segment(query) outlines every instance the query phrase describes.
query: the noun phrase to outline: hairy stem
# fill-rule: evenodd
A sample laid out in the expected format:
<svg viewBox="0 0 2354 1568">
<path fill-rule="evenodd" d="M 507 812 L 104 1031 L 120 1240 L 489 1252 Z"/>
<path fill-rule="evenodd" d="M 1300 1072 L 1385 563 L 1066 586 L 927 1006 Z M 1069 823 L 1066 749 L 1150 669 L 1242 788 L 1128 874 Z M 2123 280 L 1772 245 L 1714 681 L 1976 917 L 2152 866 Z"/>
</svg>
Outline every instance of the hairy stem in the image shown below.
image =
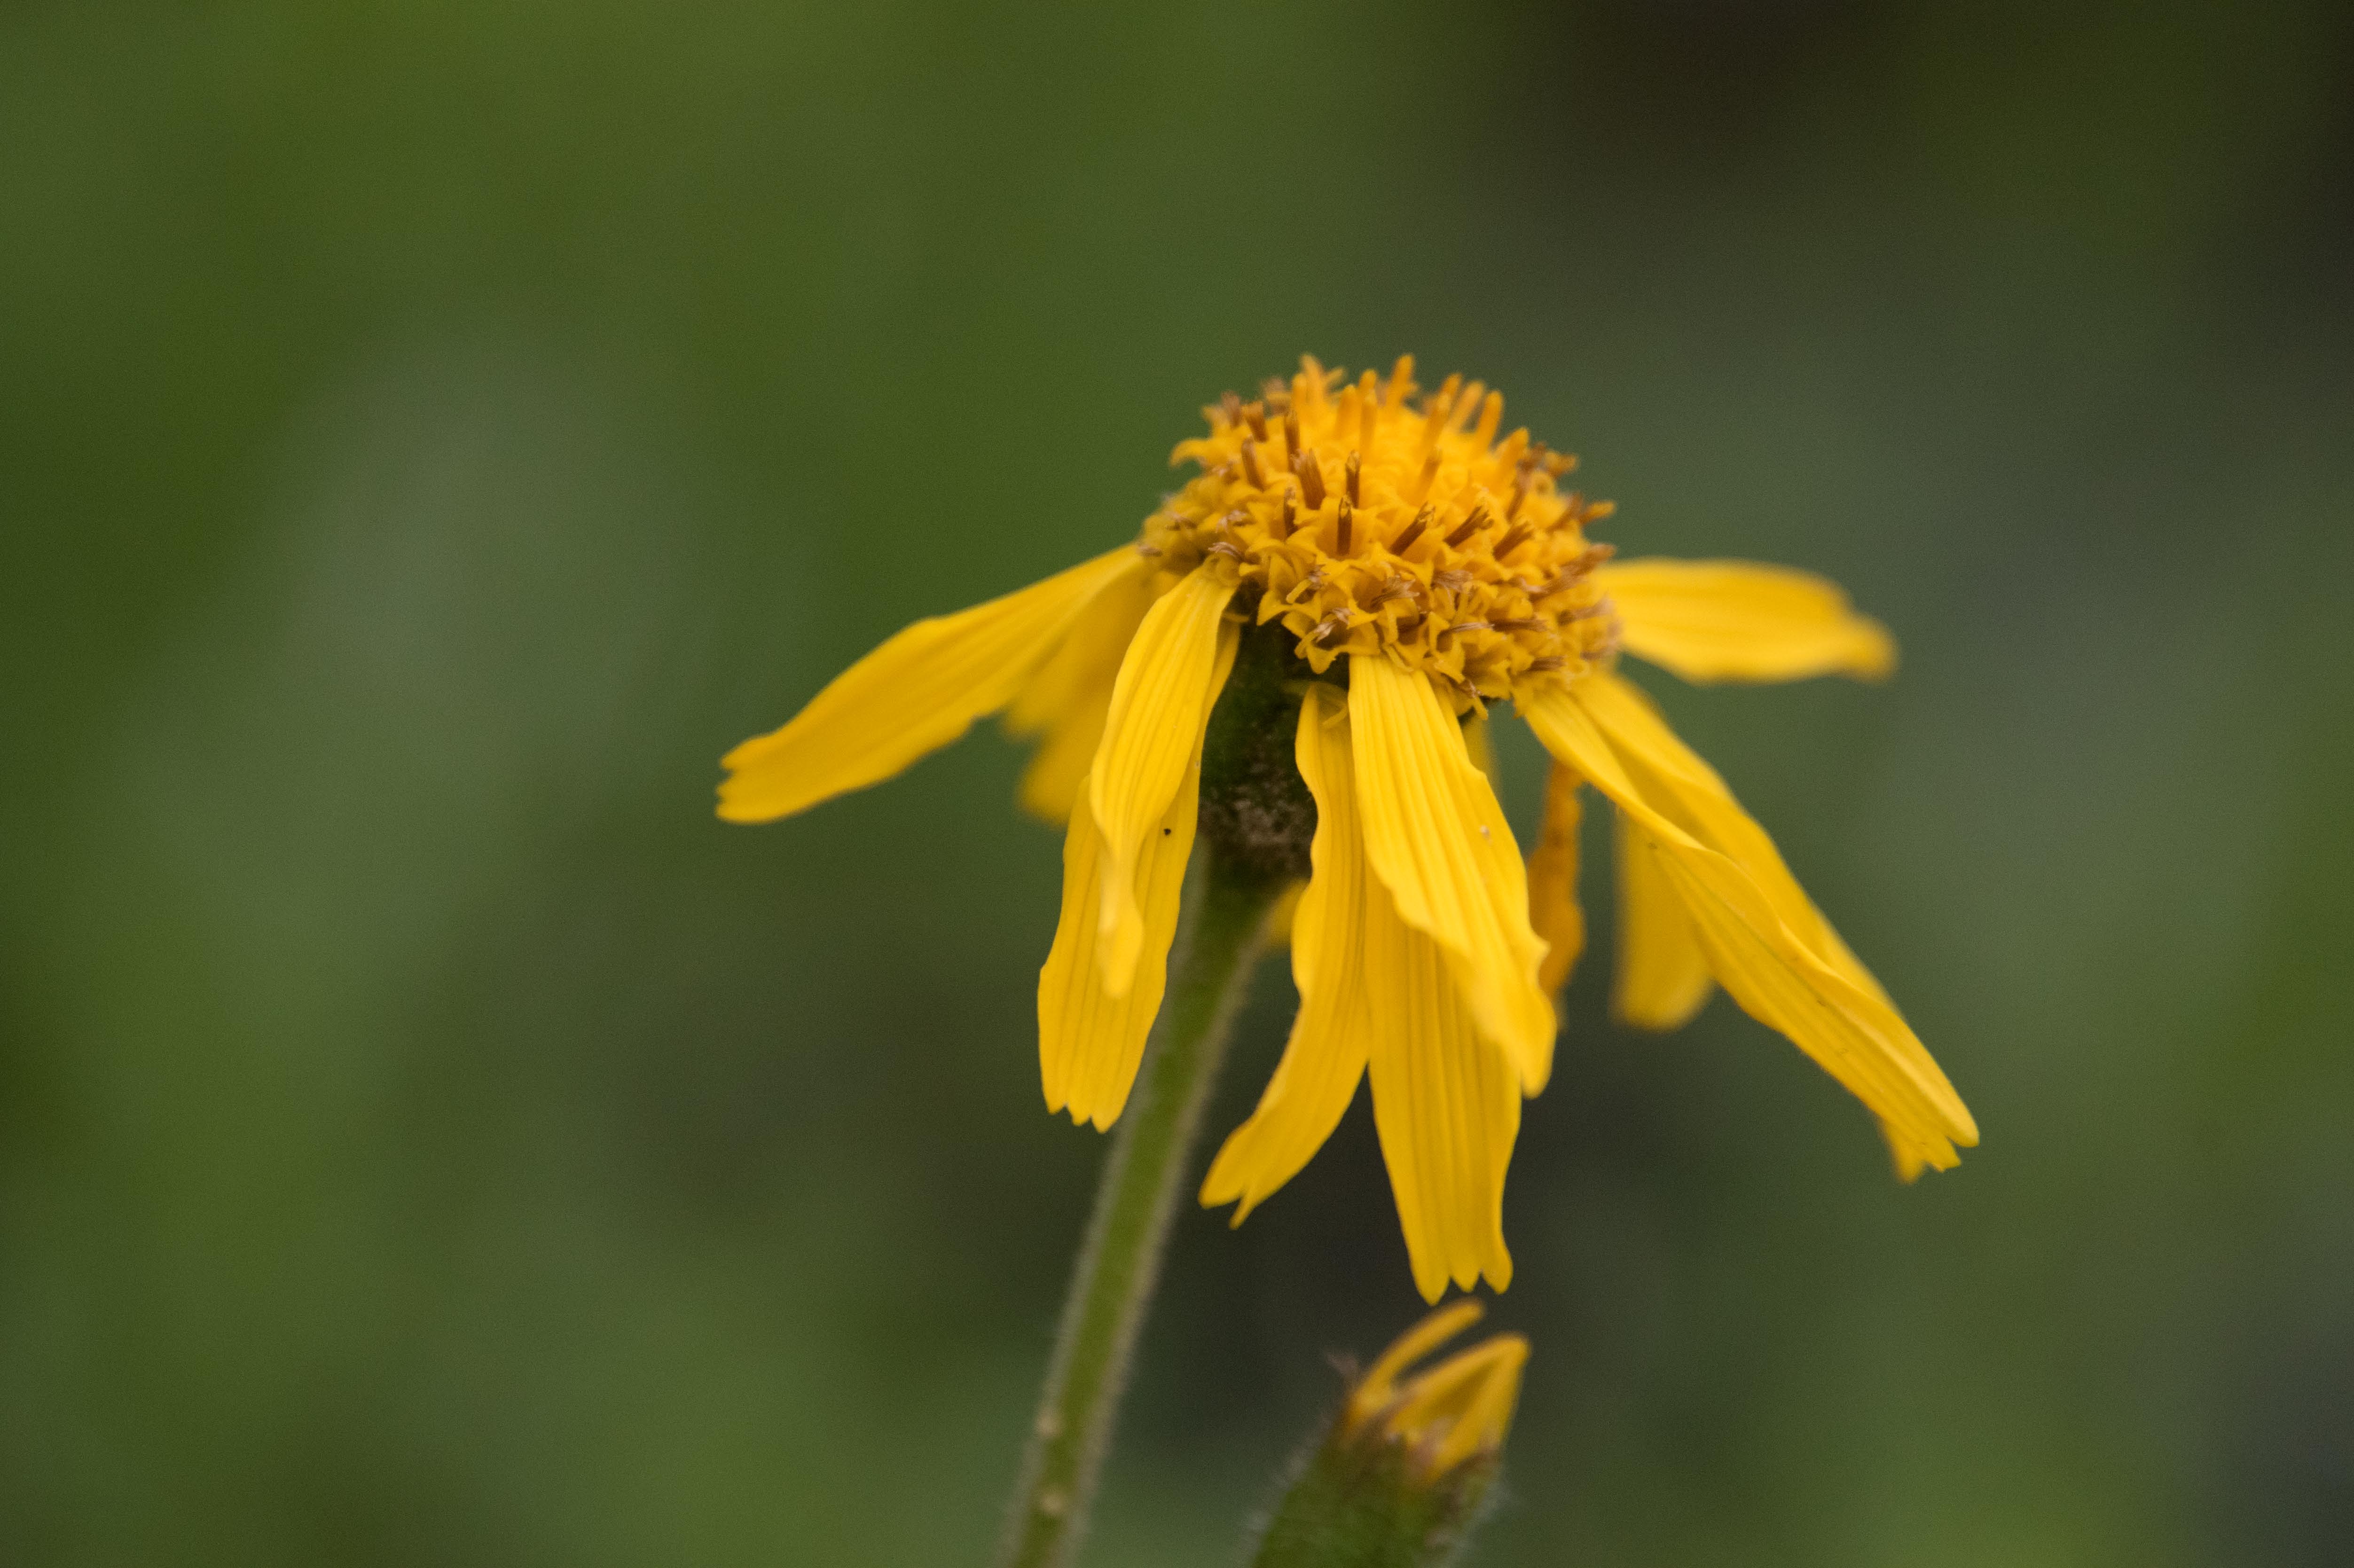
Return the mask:
<svg viewBox="0 0 2354 1568">
<path fill-rule="evenodd" d="M 1197 888 L 1153 1039 L 1106 1160 L 1092 1218 L 1068 1293 L 1046 1383 L 998 1561 L 1002 1568 L 1060 1568 L 1071 1561 L 1093 1499 L 1134 1343 L 1154 1289 L 1172 1218 L 1206 1099 L 1224 1054 L 1226 1034 L 1280 882 L 1254 874 L 1212 850 Z"/>
</svg>

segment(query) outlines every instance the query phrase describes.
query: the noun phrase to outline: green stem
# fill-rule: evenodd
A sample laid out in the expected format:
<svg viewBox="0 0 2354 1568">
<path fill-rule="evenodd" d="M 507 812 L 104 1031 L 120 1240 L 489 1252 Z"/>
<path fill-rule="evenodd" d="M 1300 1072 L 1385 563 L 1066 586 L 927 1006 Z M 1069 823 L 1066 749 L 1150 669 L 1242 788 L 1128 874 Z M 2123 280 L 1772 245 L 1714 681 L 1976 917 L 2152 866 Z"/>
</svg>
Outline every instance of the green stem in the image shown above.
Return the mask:
<svg viewBox="0 0 2354 1568">
<path fill-rule="evenodd" d="M 1213 851 L 1193 899 L 1187 929 L 1147 1057 L 1106 1160 L 1092 1218 L 1068 1293 L 1048 1378 L 998 1560 L 1001 1568 L 1059 1568 L 1069 1563 L 1082 1534 L 1103 1461 L 1132 1349 L 1154 1288 L 1175 1202 L 1206 1099 L 1225 1050 L 1226 1034 L 1279 883 L 1235 867 Z"/>
</svg>

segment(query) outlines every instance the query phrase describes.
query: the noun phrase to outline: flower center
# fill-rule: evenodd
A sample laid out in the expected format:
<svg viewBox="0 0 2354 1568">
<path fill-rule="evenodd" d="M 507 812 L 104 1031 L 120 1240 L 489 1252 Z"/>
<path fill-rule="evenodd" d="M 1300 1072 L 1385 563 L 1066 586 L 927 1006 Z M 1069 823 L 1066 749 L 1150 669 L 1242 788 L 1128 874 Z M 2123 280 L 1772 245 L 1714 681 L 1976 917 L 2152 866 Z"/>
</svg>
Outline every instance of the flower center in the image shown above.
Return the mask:
<svg viewBox="0 0 2354 1568">
<path fill-rule="evenodd" d="M 1499 440 L 1502 397 L 1455 376 L 1415 407 L 1410 355 L 1384 381 L 1369 369 L 1352 384 L 1310 358 L 1288 385 L 1270 379 L 1260 399 L 1246 403 L 1233 393 L 1206 411 L 1212 433 L 1180 444 L 1172 461 L 1193 461 L 1204 471 L 1146 521 L 1138 548 L 1177 575 L 1206 564 L 1238 577 L 1238 606 L 1255 605 L 1258 623 L 1278 621 L 1296 637 L 1298 656 L 1321 675 L 1341 654 L 1387 652 L 1437 678 L 1455 694 L 1458 710 L 1508 696 L 1524 678 L 1553 672 L 1571 679 L 1616 654 L 1617 622 L 1592 573 L 1613 547 L 1588 544 L 1584 528 L 1615 508 L 1556 488 L 1576 461 L 1531 440 L 1525 428 Z"/>
</svg>

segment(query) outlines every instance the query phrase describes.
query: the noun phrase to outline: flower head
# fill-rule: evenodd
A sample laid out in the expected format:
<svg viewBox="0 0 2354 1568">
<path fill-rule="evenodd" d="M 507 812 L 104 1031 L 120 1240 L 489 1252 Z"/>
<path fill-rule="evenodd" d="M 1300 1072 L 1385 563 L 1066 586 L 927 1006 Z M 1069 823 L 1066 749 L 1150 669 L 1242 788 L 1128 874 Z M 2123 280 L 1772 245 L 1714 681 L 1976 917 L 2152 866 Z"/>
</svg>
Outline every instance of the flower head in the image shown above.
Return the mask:
<svg viewBox="0 0 2354 1568">
<path fill-rule="evenodd" d="M 1345 1440 L 1394 1443 L 1405 1448 L 1414 1472 L 1427 1479 L 1442 1476 L 1474 1459 L 1500 1450 L 1515 1408 L 1530 1344 L 1521 1334 L 1499 1334 L 1405 1377 L 1408 1369 L 1482 1318 L 1485 1309 L 1476 1300 L 1461 1299 L 1432 1313 L 1392 1344 L 1352 1386 L 1341 1416 L 1341 1432 Z"/>
<path fill-rule="evenodd" d="M 1765 833 L 1616 666 L 1622 649 L 1698 682 L 1886 674 L 1894 657 L 1888 635 L 1819 577 L 1742 562 L 1616 561 L 1585 533 L 1611 509 L 1559 488 L 1575 461 L 1501 427 L 1501 397 L 1455 378 L 1417 401 L 1410 360 L 1352 382 L 1310 362 L 1251 402 L 1228 395 L 1174 456 L 1202 471 L 1145 520 L 1140 539 L 1017 593 L 905 630 L 832 683 L 787 726 L 730 752 L 719 810 L 731 821 L 769 821 L 892 775 L 992 712 L 1040 745 L 1021 789 L 1032 810 L 1066 824 L 1062 916 L 1039 985 L 1041 1071 L 1048 1108 L 1107 1128 L 1123 1108 L 1161 996 L 1185 871 L 1198 832 L 1270 876 L 1305 876 L 1290 933 L 1300 1011 L 1259 1107 L 1213 1161 L 1202 1197 L 1246 1214 L 1306 1164 L 1366 1077 L 1417 1286 L 1433 1301 L 1447 1284 L 1510 1283 L 1500 1200 L 1522 1100 L 1546 1083 L 1556 1029 L 1553 1001 L 1584 939 L 1575 893 L 1578 795 L 1590 783 L 1618 810 L 1624 949 L 1615 1006 L 1627 1022 L 1672 1028 L 1721 984 L 1747 1012 L 1788 1036 L 1875 1113 L 1903 1175 L 1947 1165 L 1978 1136 L 1968 1113 L 1886 994 L 1799 888 Z M 1542 839 L 1524 863 L 1483 766 L 1489 705 L 1509 700 L 1555 758 Z"/>
<path fill-rule="evenodd" d="M 1454 1562 L 1490 1498 L 1529 1352 L 1528 1341 L 1517 1334 L 1500 1334 L 1413 1372 L 1411 1368 L 1483 1316 L 1481 1305 L 1467 1298 L 1433 1313 L 1394 1342 L 1350 1389 L 1340 1411 L 1299 1460 L 1267 1520 L 1252 1561 L 1261 1568 L 1303 1568 L 1309 1564 L 1345 1563 L 1402 1568 Z"/>
</svg>

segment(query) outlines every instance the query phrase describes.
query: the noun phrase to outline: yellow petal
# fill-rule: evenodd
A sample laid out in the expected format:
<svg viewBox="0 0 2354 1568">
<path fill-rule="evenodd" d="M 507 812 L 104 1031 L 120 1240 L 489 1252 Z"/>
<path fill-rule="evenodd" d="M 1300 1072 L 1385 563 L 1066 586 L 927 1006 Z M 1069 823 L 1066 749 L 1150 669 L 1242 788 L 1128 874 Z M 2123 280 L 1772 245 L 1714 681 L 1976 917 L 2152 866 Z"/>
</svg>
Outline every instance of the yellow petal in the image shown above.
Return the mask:
<svg viewBox="0 0 2354 1568">
<path fill-rule="evenodd" d="M 1615 1017 L 1634 1027 L 1662 1031 L 1679 1028 L 1700 1010 L 1713 986 L 1707 961 L 1681 896 L 1658 860 L 1661 853 L 1625 810 L 1617 811 L 1619 927 L 1619 955 L 1612 1003 Z"/>
<path fill-rule="evenodd" d="M 1147 611 L 1122 661 L 1088 784 L 1088 805 L 1103 842 L 1097 957 L 1108 995 L 1126 993 L 1141 948 L 1143 927 L 1137 872 L 1147 838 L 1155 833 L 1188 768 L 1198 761 L 1204 727 L 1231 662 L 1237 635 L 1222 619 L 1235 586 L 1206 568 L 1197 568 Z"/>
<path fill-rule="evenodd" d="M 1619 806 L 1662 852 L 1657 860 L 1685 906 L 1713 974 L 1746 1012 L 1790 1038 L 1880 1117 L 1909 1150 L 1941 1169 L 1955 1163 L 1952 1143 L 1976 1144 L 1976 1124 L 1917 1038 L 1886 1000 L 1843 973 L 1787 925 L 1748 866 L 1698 837 L 1673 816 L 1693 817 L 1666 777 L 1685 768 L 1680 761 L 1649 757 L 1625 733 L 1606 727 L 1603 713 L 1624 718 L 1623 705 L 1599 698 L 1599 713 L 1587 705 L 1592 677 L 1571 687 L 1553 687 L 1524 698 L 1521 708 L 1547 747 Z"/>
<path fill-rule="evenodd" d="M 974 720 L 1008 705 L 1097 593 L 1150 566 L 1131 547 L 1124 546 L 1028 588 L 957 614 L 921 620 L 902 630 L 836 678 L 783 728 L 738 745 L 722 760 L 732 775 L 720 785 L 719 816 L 733 821 L 764 821 L 796 813 L 833 796 L 879 782 L 961 736 Z"/>
<path fill-rule="evenodd" d="M 1441 1475 L 1479 1454 L 1500 1446 L 1511 1422 L 1530 1346 L 1521 1334 L 1502 1334 L 1454 1356 L 1415 1379 L 1405 1399 L 1385 1421 L 1384 1430 L 1406 1437 L 1414 1447 L 1429 1449 L 1416 1459 L 1430 1475 Z"/>
<path fill-rule="evenodd" d="M 1651 783 L 1653 802 L 1698 840 L 1727 855 L 1749 873 L 1782 920 L 1819 957 L 1893 1009 L 1884 990 L 1857 959 L 1802 889 L 1766 832 L 1739 804 L 1716 771 L 1673 732 L 1649 696 L 1625 678 L 1605 671 L 1579 683 L 1579 701 L 1610 736 L 1640 780 Z"/>
<path fill-rule="evenodd" d="M 1278 898 L 1269 913 L 1264 939 L 1269 948 L 1288 948 L 1293 939 L 1298 910 L 1308 885 L 1306 882 L 1293 882 Z"/>
<path fill-rule="evenodd" d="M 1492 789 L 1499 781 L 1499 772 L 1489 721 L 1483 715 L 1475 714 L 1462 721 L 1460 726 L 1467 754 L 1471 761 L 1489 780 Z"/>
<path fill-rule="evenodd" d="M 1018 800 L 1024 810 L 1052 823 L 1066 822 L 1097 749 L 1122 655 L 1152 601 L 1150 572 L 1140 570 L 1110 585 L 1086 607 L 1063 641 L 1007 708 L 1002 724 L 1011 736 L 1043 737 L 1020 783 Z"/>
<path fill-rule="evenodd" d="M 1603 566 L 1595 574 L 1619 615 L 1625 649 L 1693 683 L 1786 681 L 1833 673 L 1879 680 L 1893 670 L 1894 641 L 1882 624 L 1852 609 L 1845 592 L 1826 578 L 1797 569 L 1740 561 L 1647 558 Z"/>
<path fill-rule="evenodd" d="M 1431 938 L 1405 923 L 1376 883 L 1364 902 L 1364 988 L 1368 1014 L 1369 1065 L 1375 1120 L 1418 1290 L 1435 1303 L 1449 1280 L 1469 1290 L 1483 1276 L 1500 1291 L 1510 1285 L 1513 1266 L 1501 1232 L 1501 1203 L 1506 1171 L 1519 1126 L 1522 1089 L 1503 1052 L 1482 1035 L 1444 949 Z"/>
<path fill-rule="evenodd" d="M 1199 768 L 1189 768 L 1156 832 L 1143 848 L 1138 867 L 1143 934 L 1133 981 L 1119 998 L 1106 993 L 1096 955 L 1099 938 L 1097 890 L 1103 850 L 1083 790 L 1076 796 L 1066 831 L 1061 915 L 1051 951 L 1041 972 L 1038 993 L 1042 1084 L 1049 1112 L 1068 1109 L 1074 1122 L 1108 1128 L 1123 1109 L 1165 989 L 1167 959 L 1178 921 L 1185 871 L 1196 829 Z"/>
<path fill-rule="evenodd" d="M 1525 868 L 1488 779 L 1469 758 L 1459 727 L 1427 677 L 1375 655 L 1351 655 L 1349 711 L 1355 736 L 1355 771 L 1369 860 L 1405 922 L 1439 943 L 1482 1030 L 1506 1052 L 1528 1093 L 1539 1093 L 1549 1073 L 1555 1024 L 1551 1001 L 1538 981 L 1545 946 L 1531 927 Z"/>
<path fill-rule="evenodd" d="M 1556 763 L 1549 771 L 1544 813 L 1539 842 L 1527 858 L 1531 926 L 1548 948 L 1539 974 L 1540 986 L 1547 996 L 1558 996 L 1583 949 L 1585 936 L 1585 920 L 1577 896 L 1581 783 L 1575 772 Z"/>
<path fill-rule="evenodd" d="M 1050 823 L 1066 823 L 1086 781 L 1100 740 L 1108 698 L 1108 684 L 1100 701 L 1064 717 L 1045 731 L 1017 786 L 1017 802 L 1030 815 Z"/>
<path fill-rule="evenodd" d="M 1407 1368 L 1485 1316 L 1485 1307 L 1479 1299 L 1464 1297 L 1431 1313 L 1388 1347 L 1365 1372 L 1352 1393 L 1346 1418 L 1353 1426 L 1384 1411 L 1397 1397 L 1396 1381 Z"/>
<path fill-rule="evenodd" d="M 1316 801 L 1318 815 L 1311 852 L 1312 875 L 1293 918 L 1292 967 L 1301 1002 L 1283 1054 L 1252 1117 L 1229 1137 L 1214 1161 L 1200 1194 L 1205 1206 L 1237 1202 L 1234 1224 L 1298 1172 L 1331 1134 L 1352 1098 L 1366 1065 L 1367 1037 L 1363 946 L 1365 901 L 1370 894 L 1387 897 L 1371 885 L 1358 817 L 1345 695 L 1334 686 L 1311 683 L 1301 708 L 1296 747 L 1297 764 Z"/>
</svg>

